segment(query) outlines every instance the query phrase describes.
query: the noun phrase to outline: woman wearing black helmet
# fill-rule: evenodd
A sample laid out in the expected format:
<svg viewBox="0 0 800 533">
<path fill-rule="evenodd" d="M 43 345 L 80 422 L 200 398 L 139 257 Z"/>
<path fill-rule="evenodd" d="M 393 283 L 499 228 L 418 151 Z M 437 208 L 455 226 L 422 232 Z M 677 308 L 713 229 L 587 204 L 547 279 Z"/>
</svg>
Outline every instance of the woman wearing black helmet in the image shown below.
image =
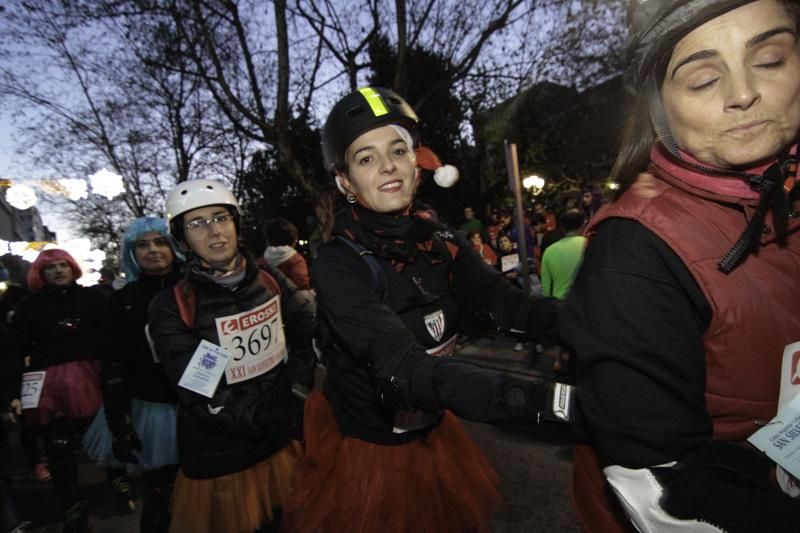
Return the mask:
<svg viewBox="0 0 800 533">
<path fill-rule="evenodd" d="M 486 530 L 499 497 L 497 476 L 485 456 L 471 440 L 453 414 L 478 421 L 499 421 L 515 415 L 536 417 L 547 387 L 520 382 L 448 356 L 453 354 L 460 303 L 468 299 L 482 303 L 502 327 L 528 332 L 531 337 L 553 338 L 555 301 L 547 299 L 534 300 L 508 284 L 450 229 L 438 222 L 430 209 L 414 200 L 421 169 L 443 168 L 431 151 L 419 145 L 416 114 L 401 97 L 388 90 L 367 87 L 344 97 L 332 110 L 322 131 L 325 162 L 349 204 L 337 214 L 331 241 L 321 245 L 311 274 L 317 291 L 321 339 L 327 365 L 324 393 L 316 391 L 306 401 L 305 420 L 306 456 L 300 466 L 295 492 L 287 509 L 286 523 L 290 531 L 413 531 L 438 532 Z M 435 178 L 440 185 L 452 184 L 452 174 L 438 169 Z"/>
<path fill-rule="evenodd" d="M 800 228 L 797 177 L 797 140 L 800 127 L 800 53 L 797 2 L 774 0 L 639 0 L 631 7 L 632 35 L 628 72 L 638 100 L 614 171 L 623 191 L 591 220 L 588 230 L 591 238 L 581 271 L 559 316 L 560 332 L 576 351 L 582 427 L 589 444 L 576 448 L 574 497 L 581 524 L 586 530 L 608 532 L 636 529 L 643 531 L 798 531 L 800 504 L 791 476 L 778 468 L 779 487 L 769 480 L 775 465 L 746 441 L 762 426 L 781 427 L 769 421 L 799 390 L 788 371 L 800 340 L 800 283 Z"/>
</svg>

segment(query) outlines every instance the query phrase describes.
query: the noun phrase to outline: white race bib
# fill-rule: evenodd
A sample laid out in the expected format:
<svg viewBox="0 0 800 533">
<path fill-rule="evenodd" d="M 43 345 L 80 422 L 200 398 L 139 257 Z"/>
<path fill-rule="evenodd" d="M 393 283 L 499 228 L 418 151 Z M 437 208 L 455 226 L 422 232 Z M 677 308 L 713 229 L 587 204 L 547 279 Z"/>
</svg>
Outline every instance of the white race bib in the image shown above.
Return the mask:
<svg viewBox="0 0 800 533">
<path fill-rule="evenodd" d="M 457 340 L 457 335 L 452 335 L 449 339 L 445 340 L 442 344 L 426 350 L 427 354 L 435 356 L 440 357 L 452 356 L 454 354 Z"/>
<path fill-rule="evenodd" d="M 776 463 L 796 478 L 800 478 L 800 395 L 779 410 L 775 418 L 770 421 L 767 425 L 756 432 L 747 439 L 752 444 L 762 451 Z"/>
<path fill-rule="evenodd" d="M 790 403 L 796 397 L 800 394 L 800 342 L 795 342 L 785 346 L 782 358 L 781 380 L 779 402 L 778 407 L 779 409 Z"/>
<path fill-rule="evenodd" d="M 32 409 L 38 407 L 46 374 L 46 371 L 39 371 L 35 372 L 22 373 L 21 394 L 20 398 L 22 409 Z"/>
<path fill-rule="evenodd" d="M 210 398 L 213 396 L 230 358 L 226 350 L 206 340 L 202 340 L 195 351 L 190 361 L 177 384 L 184 388 Z"/>
<path fill-rule="evenodd" d="M 777 479 L 783 491 L 796 499 L 800 494 L 800 487 L 796 484 L 800 474 L 800 342 L 795 342 L 785 346 L 782 360 L 780 392 L 777 415 L 764 427 L 750 436 L 748 440 L 778 464 Z M 787 472 L 795 477 L 788 476 Z"/>
<path fill-rule="evenodd" d="M 248 311 L 216 319 L 217 331 L 220 344 L 231 356 L 225 372 L 227 384 L 231 384 L 247 380 L 266 373 L 282 362 L 286 361 L 288 355 L 283 327 L 279 296 L 275 296 L 264 304 Z"/>
<path fill-rule="evenodd" d="M 504 273 L 508 272 L 512 270 L 519 265 L 519 256 L 516 254 L 509 255 L 501 256 L 501 272 Z"/>
</svg>

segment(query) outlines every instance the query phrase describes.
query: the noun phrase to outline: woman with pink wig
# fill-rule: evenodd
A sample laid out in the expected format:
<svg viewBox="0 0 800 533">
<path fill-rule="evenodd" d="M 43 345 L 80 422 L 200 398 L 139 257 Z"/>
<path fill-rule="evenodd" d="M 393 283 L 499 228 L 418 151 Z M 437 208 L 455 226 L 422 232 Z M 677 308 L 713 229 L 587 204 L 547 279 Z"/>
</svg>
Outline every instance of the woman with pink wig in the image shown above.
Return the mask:
<svg viewBox="0 0 800 533">
<path fill-rule="evenodd" d="M 77 434 L 97 412 L 102 402 L 97 349 L 105 300 L 100 294 L 78 285 L 76 281 L 83 273 L 74 258 L 63 249 L 44 250 L 33 263 L 28 276 L 28 282 L 33 294 L 19 304 L 11 324 L 10 350 L 7 361 L 17 385 L 10 389 L 18 394 L 10 402 L 14 413 L 24 415 L 27 423 L 43 430 L 53 483 L 61 501 L 65 516 L 64 533 L 82 532 L 88 529 L 88 504 L 79 491 L 78 468 L 73 454 L 79 444 Z"/>
</svg>

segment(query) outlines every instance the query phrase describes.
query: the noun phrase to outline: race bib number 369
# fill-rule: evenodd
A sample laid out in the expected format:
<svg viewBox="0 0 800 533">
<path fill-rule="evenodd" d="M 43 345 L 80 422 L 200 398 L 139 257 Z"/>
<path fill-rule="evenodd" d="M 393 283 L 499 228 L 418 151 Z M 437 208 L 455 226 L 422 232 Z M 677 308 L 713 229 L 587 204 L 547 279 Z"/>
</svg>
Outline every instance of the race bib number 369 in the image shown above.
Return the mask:
<svg viewBox="0 0 800 533">
<path fill-rule="evenodd" d="M 279 297 L 275 296 L 265 304 L 245 312 L 216 319 L 217 331 L 220 345 L 229 353 L 230 357 L 225 373 L 227 383 L 232 384 L 250 379 L 268 372 L 287 358 L 287 352 L 280 307 Z"/>
</svg>

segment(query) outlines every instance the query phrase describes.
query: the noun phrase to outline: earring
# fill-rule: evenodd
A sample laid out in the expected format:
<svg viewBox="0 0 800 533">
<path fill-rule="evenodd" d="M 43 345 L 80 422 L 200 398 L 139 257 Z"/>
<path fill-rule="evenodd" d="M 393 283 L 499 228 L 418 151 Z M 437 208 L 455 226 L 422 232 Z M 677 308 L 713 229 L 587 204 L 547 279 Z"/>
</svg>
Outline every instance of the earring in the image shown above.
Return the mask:
<svg viewBox="0 0 800 533">
<path fill-rule="evenodd" d="M 352 193 L 348 193 L 346 196 L 346 201 L 351 204 L 355 204 L 357 200 L 356 196 Z"/>
</svg>

